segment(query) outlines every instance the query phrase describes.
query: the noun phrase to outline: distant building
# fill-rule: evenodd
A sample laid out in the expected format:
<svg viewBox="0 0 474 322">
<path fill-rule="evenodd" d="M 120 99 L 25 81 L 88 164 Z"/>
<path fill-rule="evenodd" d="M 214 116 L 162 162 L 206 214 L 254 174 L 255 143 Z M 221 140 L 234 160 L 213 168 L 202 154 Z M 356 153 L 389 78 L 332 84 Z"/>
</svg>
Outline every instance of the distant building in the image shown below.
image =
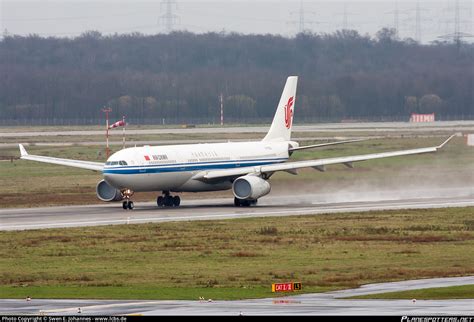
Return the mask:
<svg viewBox="0 0 474 322">
<path fill-rule="evenodd" d="M 435 113 L 427 114 L 420 114 L 412 113 L 410 118 L 410 122 L 416 123 L 429 122 L 434 122 L 435 120 Z"/>
<path fill-rule="evenodd" d="M 468 146 L 474 146 L 474 134 L 467 134 L 466 137 L 466 141 Z"/>
</svg>

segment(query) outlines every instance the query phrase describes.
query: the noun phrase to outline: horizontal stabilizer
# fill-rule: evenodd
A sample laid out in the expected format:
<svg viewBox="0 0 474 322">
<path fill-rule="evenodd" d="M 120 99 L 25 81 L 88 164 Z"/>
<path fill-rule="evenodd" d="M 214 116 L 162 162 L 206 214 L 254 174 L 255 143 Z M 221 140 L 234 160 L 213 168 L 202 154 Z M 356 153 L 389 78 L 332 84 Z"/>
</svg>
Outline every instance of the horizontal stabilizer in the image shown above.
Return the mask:
<svg viewBox="0 0 474 322">
<path fill-rule="evenodd" d="M 367 139 L 355 139 L 353 140 L 348 140 L 332 142 L 318 144 L 312 145 L 289 148 L 289 152 L 290 152 L 307 149 L 317 148 L 329 146 L 342 144 L 349 143 L 365 141 Z"/>
</svg>

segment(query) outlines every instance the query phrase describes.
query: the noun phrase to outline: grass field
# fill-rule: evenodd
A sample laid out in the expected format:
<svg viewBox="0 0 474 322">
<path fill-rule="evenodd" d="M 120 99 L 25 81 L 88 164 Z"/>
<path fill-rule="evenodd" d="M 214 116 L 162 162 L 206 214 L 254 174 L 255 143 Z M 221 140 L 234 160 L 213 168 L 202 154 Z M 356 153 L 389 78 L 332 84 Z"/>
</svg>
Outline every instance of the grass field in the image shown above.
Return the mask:
<svg viewBox="0 0 474 322">
<path fill-rule="evenodd" d="M 474 285 L 463 285 L 461 286 L 445 287 L 414 290 L 398 292 L 392 292 L 379 294 L 375 294 L 353 297 L 350 299 L 408 299 L 431 300 L 456 299 L 474 299 Z"/>
<path fill-rule="evenodd" d="M 474 178 L 474 149 L 466 146 L 463 139 L 457 137 L 441 151 L 435 154 L 401 157 L 355 163 L 355 169 L 348 169 L 341 165 L 329 166 L 327 172 L 323 173 L 310 169 L 303 169 L 297 177 L 283 172 L 275 174 L 271 180 L 273 192 L 284 192 L 294 189 L 307 190 L 315 193 L 342 190 L 352 186 L 357 191 L 362 186 L 368 186 L 374 190 L 385 187 L 396 189 L 400 187 L 412 187 L 421 189 L 440 186 L 473 186 Z M 101 202 L 95 197 L 95 186 L 101 178 L 101 174 L 90 171 L 28 161 L 15 160 L 0 162 L 0 202 L 3 207 L 30 207 L 52 205 L 88 204 Z M 436 138 L 385 138 L 295 153 L 290 160 L 299 160 L 361 154 L 438 145 L 444 139 Z M 104 160 L 103 147 L 97 146 L 47 147 L 29 146 L 28 153 L 84 160 Z M 183 201 L 187 198 L 204 198 L 210 196 L 225 196 L 232 199 L 232 193 L 228 191 L 209 194 L 183 194 Z M 134 195 L 135 201 L 154 200 L 157 193 L 139 193 Z M 0 149 L 0 155 L 19 155 L 17 148 Z M 116 151 L 120 147 L 114 146 L 112 150 Z"/>
<path fill-rule="evenodd" d="M 200 296 L 215 299 L 256 298 L 273 296 L 270 283 L 293 281 L 303 282 L 303 292 L 315 292 L 354 287 L 368 283 L 437 277 L 474 275 L 474 224 L 471 207 L 446 209 L 412 210 L 244 219 L 233 220 L 130 225 L 6 232 L 0 232 L 0 273 L 0 296 L 6 298 L 22 298 L 28 295 L 37 298 L 184 299 L 196 299 Z M 466 296 L 473 298 L 472 288 Z"/>
<path fill-rule="evenodd" d="M 112 226 L 8 232 L 0 232 L 0 298 L 87 298 L 110 299 L 196 299 L 201 296 L 214 299 L 260 298 L 274 296 L 269 289 L 273 282 L 302 281 L 304 292 L 316 292 L 355 287 L 368 283 L 436 277 L 474 275 L 474 225 L 472 208 L 393 211 L 290 217 Z M 332 166 L 324 173 L 309 169 L 301 170 L 297 177 L 283 172 L 271 177 L 272 194 L 331 193 L 347 201 L 348 190 L 358 194 L 386 189 L 417 191 L 440 187 L 465 187 L 472 190 L 474 185 L 474 149 L 466 147 L 463 139 L 457 137 L 439 153 L 393 158 L 356 163 L 353 170 L 340 165 Z M 1 208 L 100 203 L 95 196 L 95 186 L 101 178 L 101 173 L 28 161 L 0 161 L 0 202 Z M 444 139 L 427 129 L 426 135 L 434 137 L 391 137 L 295 153 L 291 160 L 299 160 L 371 153 L 438 145 Z M 83 146 L 74 144 L 67 147 L 45 147 L 33 145 L 28 147 L 29 153 L 84 160 L 105 161 L 103 146 Z M 370 299 L 380 296 L 399 296 L 403 298 L 474 298 L 473 287 L 462 287 L 412 291 L 416 293 L 371 295 Z M 129 140 L 213 139 L 207 134 L 171 135 L 132 136 Z M 34 138 L 29 143 L 58 142 L 102 141 L 103 137 L 78 137 Z M 182 199 L 227 196 L 232 201 L 232 192 L 181 194 Z M 255 139 L 262 136 L 252 134 L 218 135 L 224 139 Z M 134 195 L 134 201 L 154 200 L 156 193 L 139 193 Z M 20 154 L 17 148 L 0 148 L 0 157 Z M 329 132 L 310 135 L 323 136 L 341 135 Z M 18 142 L 18 138 L 7 138 L 4 143 Z M 363 131 L 343 135 L 363 135 Z M 295 137 L 309 135 L 305 133 L 294 133 Z M 120 146 L 112 146 L 115 152 Z"/>
</svg>

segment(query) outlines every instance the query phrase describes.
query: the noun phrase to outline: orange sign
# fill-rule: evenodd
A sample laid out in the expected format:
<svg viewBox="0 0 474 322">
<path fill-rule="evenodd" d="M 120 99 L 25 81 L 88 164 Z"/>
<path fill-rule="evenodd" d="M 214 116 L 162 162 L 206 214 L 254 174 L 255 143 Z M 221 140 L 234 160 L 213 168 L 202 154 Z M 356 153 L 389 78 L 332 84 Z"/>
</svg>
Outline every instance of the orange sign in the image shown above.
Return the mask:
<svg viewBox="0 0 474 322">
<path fill-rule="evenodd" d="M 272 284 L 272 292 L 288 292 L 300 290 L 302 289 L 302 286 L 300 282 L 295 282 L 297 283 L 291 282 L 289 283 L 276 283 Z"/>
</svg>

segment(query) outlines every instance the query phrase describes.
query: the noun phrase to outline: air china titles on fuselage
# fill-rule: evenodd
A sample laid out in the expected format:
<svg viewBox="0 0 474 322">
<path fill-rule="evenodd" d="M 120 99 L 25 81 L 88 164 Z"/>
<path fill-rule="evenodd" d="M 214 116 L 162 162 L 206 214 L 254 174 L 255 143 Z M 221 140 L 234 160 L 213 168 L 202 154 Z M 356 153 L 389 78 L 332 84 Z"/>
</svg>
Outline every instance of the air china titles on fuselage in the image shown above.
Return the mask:
<svg viewBox="0 0 474 322">
<path fill-rule="evenodd" d="M 150 161 L 154 160 L 155 161 L 168 160 L 168 156 L 166 155 L 154 155 L 148 156 L 150 155 L 145 155 L 144 157 L 146 161 Z"/>
</svg>

